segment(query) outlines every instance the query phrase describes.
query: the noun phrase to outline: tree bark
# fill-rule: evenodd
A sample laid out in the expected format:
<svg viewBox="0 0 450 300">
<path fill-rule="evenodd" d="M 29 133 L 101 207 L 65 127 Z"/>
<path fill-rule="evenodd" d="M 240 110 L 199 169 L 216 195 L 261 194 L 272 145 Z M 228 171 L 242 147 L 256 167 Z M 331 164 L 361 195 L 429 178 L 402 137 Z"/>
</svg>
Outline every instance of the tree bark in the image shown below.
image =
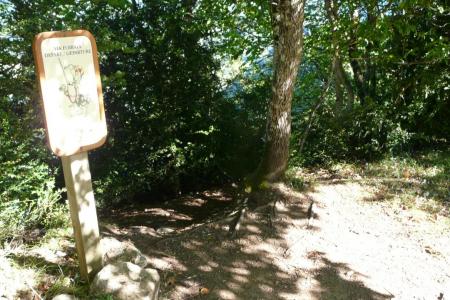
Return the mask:
<svg viewBox="0 0 450 300">
<path fill-rule="evenodd" d="M 350 16 L 352 21 L 350 30 L 349 34 L 350 38 L 349 40 L 348 51 L 350 62 L 354 76 L 354 79 L 358 97 L 361 104 L 364 104 L 366 97 L 368 96 L 365 84 L 364 79 L 363 71 L 361 66 L 357 59 L 358 59 L 357 50 L 357 28 L 359 24 L 359 16 L 357 10 L 350 10 Z"/>
<path fill-rule="evenodd" d="M 292 99 L 303 47 L 303 32 L 304 6 L 305 0 L 269 0 L 271 9 L 270 13 L 272 22 L 274 52 L 273 57 L 273 67 L 272 94 L 269 107 L 266 130 L 266 142 L 262 160 L 254 176 L 254 180 L 253 184 L 258 184 L 263 181 L 273 181 L 279 179 L 284 173 L 287 167 L 289 155 L 289 145 L 291 133 L 291 109 Z"/>
</svg>

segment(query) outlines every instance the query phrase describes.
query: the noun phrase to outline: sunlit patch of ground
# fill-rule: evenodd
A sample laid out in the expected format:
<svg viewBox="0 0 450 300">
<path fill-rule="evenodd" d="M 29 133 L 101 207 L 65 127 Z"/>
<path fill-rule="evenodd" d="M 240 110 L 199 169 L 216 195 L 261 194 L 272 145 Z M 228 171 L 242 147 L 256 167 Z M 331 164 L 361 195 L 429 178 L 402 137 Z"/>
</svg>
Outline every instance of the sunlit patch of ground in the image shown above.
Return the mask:
<svg viewBox="0 0 450 300">
<path fill-rule="evenodd" d="M 37 276 L 36 271 L 32 268 L 21 268 L 15 265 L 13 260 L 9 259 L 6 251 L 2 250 L 0 253 L 0 299 L 15 299 L 21 296 L 28 295 L 32 293 L 31 288 L 36 285 L 36 280 Z"/>
<path fill-rule="evenodd" d="M 15 241 L 5 242 L 3 246 L 0 250 L 0 299 L 50 299 L 54 296 L 60 293 L 67 293 L 74 294 L 78 296 L 86 296 L 88 289 L 87 284 L 81 281 L 79 276 L 73 239 L 71 237 L 73 231 L 69 228 L 64 228 L 50 232 L 47 232 L 46 236 L 34 241 L 30 244 L 23 244 Z"/>
<path fill-rule="evenodd" d="M 433 218 L 427 213 L 420 214 L 413 210 L 395 209 L 389 203 L 366 201 L 376 195 L 374 187 L 358 182 L 335 182 L 331 179 L 312 186 L 307 191 L 297 192 L 282 184 L 278 184 L 260 195 L 276 201 L 276 215 L 272 214 L 273 208 L 272 204 L 257 208 L 247 213 L 237 238 L 229 238 L 228 233 L 228 220 L 206 224 L 177 235 L 153 236 L 139 234 L 125 229 L 119 234 L 109 231 L 105 233 L 133 241 L 149 257 L 151 264 L 163 274 L 162 299 L 185 299 L 199 297 L 204 299 L 436 299 L 447 292 L 450 281 L 450 271 L 448 267 L 450 260 L 450 232 L 448 224 Z M 312 219 L 307 220 L 307 208 L 314 201 Z"/>
</svg>

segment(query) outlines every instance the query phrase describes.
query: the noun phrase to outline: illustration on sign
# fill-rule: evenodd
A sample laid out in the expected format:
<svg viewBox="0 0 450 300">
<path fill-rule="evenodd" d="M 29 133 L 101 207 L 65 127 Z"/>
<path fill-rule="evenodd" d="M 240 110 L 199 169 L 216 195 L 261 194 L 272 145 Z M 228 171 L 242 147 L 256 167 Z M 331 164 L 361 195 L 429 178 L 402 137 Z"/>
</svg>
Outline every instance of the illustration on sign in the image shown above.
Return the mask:
<svg viewBox="0 0 450 300">
<path fill-rule="evenodd" d="M 84 73 L 82 66 L 69 64 L 68 66 L 64 66 L 60 58 L 58 58 L 64 77 L 66 83 L 60 85 L 60 89 L 71 103 L 75 104 L 79 106 L 85 106 L 89 101 L 89 96 L 80 93 L 80 83 Z"/>
</svg>

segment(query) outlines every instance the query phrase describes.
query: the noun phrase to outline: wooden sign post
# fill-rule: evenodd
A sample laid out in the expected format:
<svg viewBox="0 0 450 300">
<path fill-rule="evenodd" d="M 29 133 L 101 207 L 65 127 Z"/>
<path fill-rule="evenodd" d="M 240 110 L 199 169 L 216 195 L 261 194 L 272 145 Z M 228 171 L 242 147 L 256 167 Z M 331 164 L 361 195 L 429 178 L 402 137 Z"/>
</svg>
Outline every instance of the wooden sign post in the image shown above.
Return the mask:
<svg viewBox="0 0 450 300">
<path fill-rule="evenodd" d="M 61 157 L 76 245 L 82 278 L 89 281 L 91 275 L 98 271 L 102 265 L 102 252 L 100 248 L 99 228 L 98 224 L 87 151 L 101 146 L 105 141 L 107 133 L 96 45 L 94 38 L 88 31 L 81 30 L 62 32 L 44 32 L 36 35 L 33 45 L 33 50 L 46 122 L 48 139 L 51 150 L 57 155 Z"/>
</svg>

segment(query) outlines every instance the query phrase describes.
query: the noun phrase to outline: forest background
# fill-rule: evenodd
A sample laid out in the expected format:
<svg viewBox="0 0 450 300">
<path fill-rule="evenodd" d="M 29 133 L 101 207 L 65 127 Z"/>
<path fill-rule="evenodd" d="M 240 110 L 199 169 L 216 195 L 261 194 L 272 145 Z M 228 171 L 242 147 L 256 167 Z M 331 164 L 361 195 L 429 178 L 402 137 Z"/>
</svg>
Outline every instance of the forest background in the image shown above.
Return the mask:
<svg viewBox="0 0 450 300">
<path fill-rule="evenodd" d="M 93 33 L 97 40 L 108 127 L 108 139 L 103 147 L 89 153 L 96 199 L 100 207 L 115 205 L 125 206 L 149 198 L 165 200 L 207 187 L 241 182 L 257 168 L 263 154 L 268 104 L 271 94 L 273 42 L 268 1 L 195 0 L 137 1 L 110 0 L 106 1 L 2 1 L 0 8 L 0 240 L 8 240 L 30 228 L 57 227 L 66 222 L 67 214 L 64 198 L 64 183 L 59 159 L 48 151 L 31 47 L 34 36 L 43 31 L 86 29 Z M 444 1 L 311 0 L 306 2 L 305 10 L 303 55 L 293 94 L 289 168 L 312 166 L 326 167 L 335 162 L 369 162 L 398 155 L 411 155 L 425 149 L 448 149 L 450 136 L 450 42 L 450 8 Z M 440 199 L 449 200 L 448 190 L 442 190 Z"/>
</svg>

